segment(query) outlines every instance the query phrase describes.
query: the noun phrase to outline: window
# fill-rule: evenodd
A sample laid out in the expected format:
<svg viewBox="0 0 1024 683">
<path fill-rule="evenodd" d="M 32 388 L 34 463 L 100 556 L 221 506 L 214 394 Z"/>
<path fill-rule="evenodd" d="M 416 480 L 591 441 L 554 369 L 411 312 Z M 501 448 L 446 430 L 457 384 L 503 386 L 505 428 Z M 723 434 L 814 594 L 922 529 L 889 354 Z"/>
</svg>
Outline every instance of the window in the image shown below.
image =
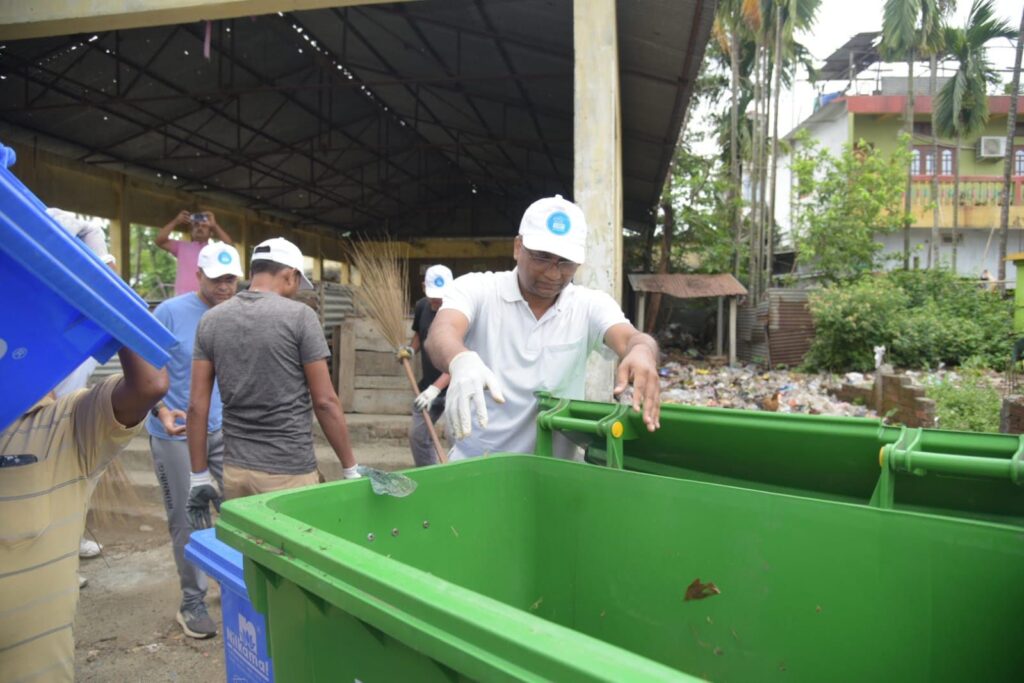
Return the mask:
<svg viewBox="0 0 1024 683">
<path fill-rule="evenodd" d="M 1014 175 L 1019 176 L 1024 176 L 1024 148 L 1017 148 L 1014 153 Z"/>
<path fill-rule="evenodd" d="M 951 147 L 940 147 L 938 159 L 939 168 L 936 168 L 936 160 L 933 145 L 922 145 L 912 150 L 911 169 L 911 174 L 928 177 L 936 175 L 936 170 L 940 176 L 951 176 L 955 171 L 957 160 L 956 150 Z"/>
<path fill-rule="evenodd" d="M 931 137 L 932 135 L 932 123 L 929 121 L 915 121 L 913 124 L 913 131 L 914 135 Z"/>
</svg>

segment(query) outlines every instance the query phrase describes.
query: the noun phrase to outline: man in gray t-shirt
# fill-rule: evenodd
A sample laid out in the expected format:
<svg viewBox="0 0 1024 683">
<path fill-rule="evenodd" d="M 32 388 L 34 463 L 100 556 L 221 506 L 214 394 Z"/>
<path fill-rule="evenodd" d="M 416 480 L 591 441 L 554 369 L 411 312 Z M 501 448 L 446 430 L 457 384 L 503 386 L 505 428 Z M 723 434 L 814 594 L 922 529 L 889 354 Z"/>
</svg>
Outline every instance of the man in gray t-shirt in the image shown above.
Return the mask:
<svg viewBox="0 0 1024 683">
<path fill-rule="evenodd" d="M 310 307 L 292 299 L 300 289 L 313 288 L 302 272 L 303 258 L 297 246 L 282 238 L 275 238 L 259 244 L 252 255 L 250 288 L 205 314 L 199 324 L 194 348 L 191 391 L 187 422 L 192 481 L 189 509 L 195 527 L 209 526 L 209 503 L 219 504 L 221 494 L 207 470 L 205 431 L 191 426 L 205 424 L 213 382 L 216 377 L 223 403 L 224 465 L 224 498 L 231 498 L 318 483 L 318 475 L 312 437 L 311 411 L 315 412 L 327 438 L 341 462 L 345 479 L 359 477 L 349 441 L 344 414 L 331 382 L 327 363 L 330 353 L 317 317 Z"/>
</svg>

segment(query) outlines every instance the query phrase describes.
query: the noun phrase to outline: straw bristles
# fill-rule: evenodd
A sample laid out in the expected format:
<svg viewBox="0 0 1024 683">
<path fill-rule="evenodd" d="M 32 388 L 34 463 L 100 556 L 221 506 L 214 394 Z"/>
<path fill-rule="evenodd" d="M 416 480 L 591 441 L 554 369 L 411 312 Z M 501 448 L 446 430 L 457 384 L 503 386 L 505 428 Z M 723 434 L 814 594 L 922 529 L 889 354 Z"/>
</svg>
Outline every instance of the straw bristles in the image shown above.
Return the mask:
<svg viewBox="0 0 1024 683">
<path fill-rule="evenodd" d="M 106 526 L 120 521 L 140 508 L 142 503 L 129 475 L 118 458 L 114 458 L 107 466 L 100 476 L 91 499 L 90 509 L 97 524 L 101 526 Z"/>
<path fill-rule="evenodd" d="M 408 261 L 402 256 L 400 243 L 387 240 L 372 242 L 358 242 L 353 245 L 353 260 L 361 278 L 359 297 L 367 315 L 373 319 L 385 339 L 396 349 L 408 342 L 405 317 L 409 308 L 407 280 L 408 274 Z"/>
</svg>

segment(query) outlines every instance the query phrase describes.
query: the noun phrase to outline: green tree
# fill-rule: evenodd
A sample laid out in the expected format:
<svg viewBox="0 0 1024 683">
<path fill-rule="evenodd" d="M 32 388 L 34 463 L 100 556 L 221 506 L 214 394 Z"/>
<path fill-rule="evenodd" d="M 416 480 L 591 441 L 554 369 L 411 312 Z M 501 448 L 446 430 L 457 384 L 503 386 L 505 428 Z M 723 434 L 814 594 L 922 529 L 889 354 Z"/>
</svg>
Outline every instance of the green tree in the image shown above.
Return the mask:
<svg viewBox="0 0 1024 683">
<path fill-rule="evenodd" d="M 880 45 L 882 56 L 888 59 L 905 59 L 908 67 L 906 105 L 904 119 L 908 160 L 912 150 L 914 107 L 914 64 L 918 56 L 932 52 L 941 32 L 941 13 L 938 0 L 886 0 L 883 13 L 882 41 Z M 905 171 L 904 220 L 904 243 L 903 268 L 909 270 L 912 179 L 909 162 Z"/>
<path fill-rule="evenodd" d="M 800 259 L 814 268 L 827 283 L 850 280 L 876 268 L 882 245 L 874 240 L 876 234 L 893 232 L 906 222 L 900 208 L 902 178 L 909 161 L 909 155 L 902 147 L 888 157 L 862 141 L 852 146 L 846 146 L 838 157 L 823 149 L 804 132 L 797 138 L 793 166 L 797 194 L 795 226 Z"/>
<path fill-rule="evenodd" d="M 177 264 L 176 259 L 166 251 L 156 246 L 155 239 L 159 229 L 136 224 L 132 224 L 130 246 L 133 263 L 131 270 L 131 285 L 139 295 L 148 300 L 162 300 L 174 295 L 174 286 Z M 175 233 L 171 236 L 176 239 L 182 239 L 183 235 Z"/>
<path fill-rule="evenodd" d="M 767 233 L 765 240 L 767 253 L 766 262 L 765 288 L 770 283 L 774 258 L 775 230 L 775 208 L 779 146 L 778 141 L 779 108 L 781 93 L 781 82 L 785 57 L 793 61 L 797 44 L 794 39 L 794 31 L 799 30 L 806 30 L 813 26 L 821 0 L 773 0 L 774 26 L 774 57 L 773 70 L 774 84 L 772 88 L 773 106 L 771 144 L 771 176 L 770 188 L 767 194 L 768 205 L 766 212 Z"/>
<path fill-rule="evenodd" d="M 1007 125 L 1007 153 L 1004 163 L 1004 172 L 1002 196 L 1002 203 L 1000 215 L 1000 237 L 998 276 L 1001 292 L 1005 287 L 1005 274 L 1008 238 L 1009 214 L 1009 208 L 1011 201 L 1011 172 L 1013 161 L 1012 151 L 1016 128 L 1020 88 L 1020 79 L 1022 60 L 1022 53 L 1024 53 L 1024 10 L 1022 10 L 1021 21 L 1016 43 L 1015 60 L 1010 89 L 1010 102 Z"/>
<path fill-rule="evenodd" d="M 957 63 L 956 73 L 939 91 L 933 110 L 933 129 L 936 134 L 948 138 L 954 138 L 958 156 L 962 139 L 974 136 L 983 131 L 989 120 L 987 89 L 989 84 L 998 84 L 999 78 L 987 55 L 986 44 L 997 38 L 1012 38 L 1015 34 L 1009 24 L 995 16 L 991 0 L 974 0 L 965 27 L 945 27 L 943 41 L 948 52 Z M 956 162 L 954 179 L 953 226 L 953 269 L 956 270 L 956 243 L 959 218 L 960 180 L 960 164 Z"/>
</svg>

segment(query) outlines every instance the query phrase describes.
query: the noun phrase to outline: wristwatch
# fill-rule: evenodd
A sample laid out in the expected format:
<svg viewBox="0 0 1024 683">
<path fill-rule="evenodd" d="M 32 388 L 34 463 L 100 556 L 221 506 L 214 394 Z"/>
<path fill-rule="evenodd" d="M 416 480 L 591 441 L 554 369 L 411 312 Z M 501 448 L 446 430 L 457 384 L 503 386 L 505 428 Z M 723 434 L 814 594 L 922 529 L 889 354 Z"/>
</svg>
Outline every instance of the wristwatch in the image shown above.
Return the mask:
<svg viewBox="0 0 1024 683">
<path fill-rule="evenodd" d="M 158 402 L 150 411 L 154 418 L 159 419 L 159 413 L 160 409 L 166 407 L 162 402 Z"/>
</svg>

